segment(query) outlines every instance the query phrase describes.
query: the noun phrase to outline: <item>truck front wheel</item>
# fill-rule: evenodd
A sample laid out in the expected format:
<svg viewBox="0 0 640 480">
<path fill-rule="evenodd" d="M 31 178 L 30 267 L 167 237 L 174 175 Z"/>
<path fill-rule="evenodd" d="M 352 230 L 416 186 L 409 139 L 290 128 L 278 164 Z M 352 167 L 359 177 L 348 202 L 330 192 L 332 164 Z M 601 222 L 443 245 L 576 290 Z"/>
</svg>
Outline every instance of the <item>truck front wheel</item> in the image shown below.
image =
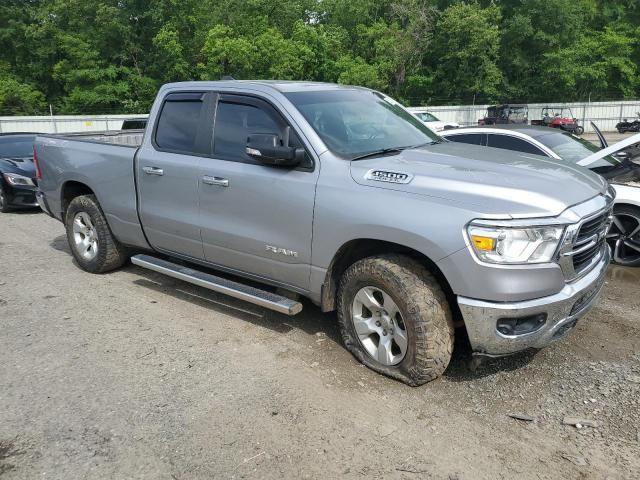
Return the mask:
<svg viewBox="0 0 640 480">
<path fill-rule="evenodd" d="M 65 223 L 67 238 L 72 254 L 82 269 L 91 273 L 104 273 L 122 266 L 127 259 L 126 250 L 114 237 L 95 196 L 91 195 L 83 195 L 73 199 L 68 206 L 65 217 Z"/>
<path fill-rule="evenodd" d="M 450 309 L 446 298 L 438 282 L 422 265 L 410 258 L 402 255 L 385 255 L 366 258 L 351 265 L 342 276 L 338 292 L 338 320 L 343 340 L 348 350 L 362 363 L 373 370 L 413 386 L 424 384 L 441 376 L 449 364 L 453 348 L 454 330 Z"/>
</svg>

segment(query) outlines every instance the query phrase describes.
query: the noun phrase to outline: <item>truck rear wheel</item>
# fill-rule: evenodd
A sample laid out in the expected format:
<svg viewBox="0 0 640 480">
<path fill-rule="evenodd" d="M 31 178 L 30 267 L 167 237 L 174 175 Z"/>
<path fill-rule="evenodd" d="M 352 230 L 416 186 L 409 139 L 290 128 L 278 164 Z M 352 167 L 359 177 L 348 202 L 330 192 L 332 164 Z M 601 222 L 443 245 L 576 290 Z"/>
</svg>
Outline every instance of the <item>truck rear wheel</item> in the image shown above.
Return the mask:
<svg viewBox="0 0 640 480">
<path fill-rule="evenodd" d="M 91 273 L 104 273 L 122 266 L 127 260 L 126 249 L 114 238 L 96 198 L 94 195 L 83 195 L 73 199 L 68 206 L 65 217 L 65 224 L 67 237 L 70 248 L 74 257 L 82 269 Z"/>
<path fill-rule="evenodd" d="M 404 255 L 386 255 L 361 259 L 349 267 L 342 276 L 338 292 L 338 320 L 343 340 L 348 350 L 362 363 L 373 370 L 413 386 L 424 384 L 441 376 L 449 364 L 453 348 L 454 330 L 450 309 L 446 298 L 436 279 L 419 263 Z"/>
</svg>

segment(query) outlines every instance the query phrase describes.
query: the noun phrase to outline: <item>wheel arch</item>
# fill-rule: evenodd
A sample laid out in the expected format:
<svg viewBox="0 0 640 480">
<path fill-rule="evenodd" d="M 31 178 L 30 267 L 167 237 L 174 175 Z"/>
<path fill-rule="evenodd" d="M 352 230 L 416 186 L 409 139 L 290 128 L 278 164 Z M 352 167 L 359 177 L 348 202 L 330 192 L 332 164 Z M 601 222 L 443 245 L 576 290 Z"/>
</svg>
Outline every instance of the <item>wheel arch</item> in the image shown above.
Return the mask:
<svg viewBox="0 0 640 480">
<path fill-rule="evenodd" d="M 616 193 L 616 196 L 614 204 L 614 209 L 617 207 L 621 207 L 627 205 L 636 207 L 640 207 L 640 188 L 634 186 L 618 184 L 613 184 L 613 187 Z"/>
<path fill-rule="evenodd" d="M 322 288 L 321 301 L 321 308 L 323 312 L 335 311 L 338 284 L 343 273 L 352 264 L 364 258 L 383 254 L 396 253 L 405 255 L 424 265 L 439 283 L 445 294 L 455 323 L 459 324 L 461 316 L 455 295 L 447 279 L 436 263 L 424 254 L 410 247 L 396 243 L 387 241 L 367 238 L 349 240 L 339 248 L 329 265 Z"/>
<path fill-rule="evenodd" d="M 62 219 L 64 220 L 68 206 L 74 198 L 84 195 L 95 195 L 95 192 L 86 184 L 82 182 L 74 180 L 69 180 L 64 183 L 61 188 L 60 194 Z"/>
</svg>

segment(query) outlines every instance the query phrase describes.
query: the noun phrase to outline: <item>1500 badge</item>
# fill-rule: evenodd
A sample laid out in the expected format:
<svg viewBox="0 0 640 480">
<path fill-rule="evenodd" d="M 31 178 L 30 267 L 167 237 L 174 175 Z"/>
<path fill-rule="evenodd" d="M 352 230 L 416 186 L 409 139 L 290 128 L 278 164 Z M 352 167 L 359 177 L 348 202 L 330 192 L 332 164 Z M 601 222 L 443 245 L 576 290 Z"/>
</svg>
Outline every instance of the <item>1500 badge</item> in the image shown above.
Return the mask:
<svg viewBox="0 0 640 480">
<path fill-rule="evenodd" d="M 413 175 L 407 173 L 390 171 L 380 170 L 371 170 L 365 175 L 365 179 L 369 180 L 390 183 L 403 184 L 407 184 L 412 181 Z"/>
</svg>

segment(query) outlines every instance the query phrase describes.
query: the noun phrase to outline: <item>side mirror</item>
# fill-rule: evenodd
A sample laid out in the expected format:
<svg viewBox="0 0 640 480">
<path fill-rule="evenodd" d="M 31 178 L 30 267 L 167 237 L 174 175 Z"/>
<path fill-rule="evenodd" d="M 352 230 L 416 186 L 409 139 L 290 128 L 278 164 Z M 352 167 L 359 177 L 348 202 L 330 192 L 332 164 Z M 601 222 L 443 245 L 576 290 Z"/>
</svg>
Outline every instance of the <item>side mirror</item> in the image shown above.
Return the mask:
<svg viewBox="0 0 640 480">
<path fill-rule="evenodd" d="M 246 152 L 249 156 L 266 165 L 286 167 L 294 167 L 300 164 L 304 156 L 304 150 L 288 146 L 288 138 L 281 140 L 280 136 L 275 134 L 252 134 L 247 140 Z"/>
</svg>

